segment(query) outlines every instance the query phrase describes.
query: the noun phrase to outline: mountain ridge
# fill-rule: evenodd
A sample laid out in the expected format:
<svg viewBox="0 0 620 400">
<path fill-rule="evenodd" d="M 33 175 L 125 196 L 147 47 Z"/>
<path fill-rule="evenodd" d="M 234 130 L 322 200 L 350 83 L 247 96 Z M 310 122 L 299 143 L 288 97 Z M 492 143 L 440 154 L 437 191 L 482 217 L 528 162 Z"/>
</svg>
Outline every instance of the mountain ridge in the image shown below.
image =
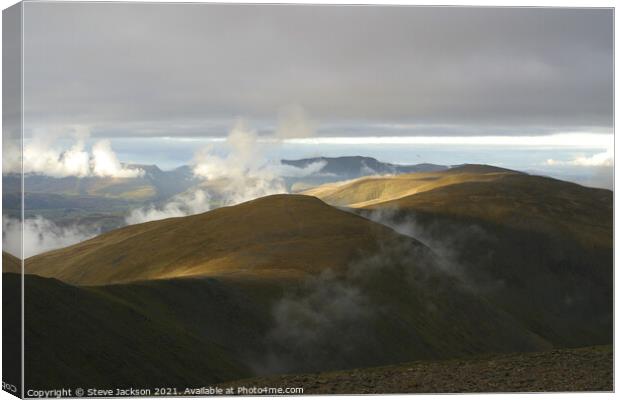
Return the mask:
<svg viewBox="0 0 620 400">
<path fill-rule="evenodd" d="M 27 259 L 26 269 L 28 273 L 57 278 L 75 284 L 100 284 L 125 282 L 135 280 L 210 274 L 252 274 L 258 271 L 296 275 L 331 268 L 337 270 L 346 265 L 349 259 L 363 250 L 372 251 L 378 248 L 379 242 L 404 240 L 422 246 L 413 239 L 402 237 L 391 229 L 356 215 L 330 207 L 317 198 L 299 195 L 272 195 L 232 206 L 218 208 L 202 214 L 148 222 L 118 229 L 66 248 L 48 252 Z M 259 233 L 245 226 L 262 227 Z M 328 246 L 330 250 L 327 255 L 321 250 Z"/>
</svg>

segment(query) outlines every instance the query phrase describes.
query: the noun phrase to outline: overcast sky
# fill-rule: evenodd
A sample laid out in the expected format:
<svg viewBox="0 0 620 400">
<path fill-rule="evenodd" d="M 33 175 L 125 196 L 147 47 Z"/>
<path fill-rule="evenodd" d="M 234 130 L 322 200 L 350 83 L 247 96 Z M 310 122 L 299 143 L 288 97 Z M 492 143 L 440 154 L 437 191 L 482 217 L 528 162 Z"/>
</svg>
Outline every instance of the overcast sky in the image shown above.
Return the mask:
<svg viewBox="0 0 620 400">
<path fill-rule="evenodd" d="M 575 131 L 611 133 L 612 126 L 612 10 L 599 9 L 510 9 L 391 7 L 294 6 L 175 4 L 120 4 L 32 3 L 25 3 L 25 90 L 26 124 L 29 128 L 72 125 L 88 125 L 95 136 L 224 136 L 236 116 L 246 117 L 263 130 L 271 129 L 282 106 L 299 105 L 316 121 L 319 135 L 518 135 Z"/>
</svg>

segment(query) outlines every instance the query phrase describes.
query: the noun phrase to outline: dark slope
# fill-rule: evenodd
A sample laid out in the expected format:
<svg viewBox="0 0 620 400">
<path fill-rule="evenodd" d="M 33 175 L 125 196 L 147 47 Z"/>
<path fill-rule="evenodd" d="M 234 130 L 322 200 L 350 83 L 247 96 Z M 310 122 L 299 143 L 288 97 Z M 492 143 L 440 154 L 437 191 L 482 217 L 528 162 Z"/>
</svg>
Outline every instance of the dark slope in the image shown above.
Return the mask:
<svg viewBox="0 0 620 400">
<path fill-rule="evenodd" d="M 22 334 L 21 330 L 22 322 L 22 308 L 21 273 L 4 273 L 7 269 L 7 264 L 14 262 L 19 263 L 18 259 L 3 252 L 2 297 L 2 366 L 2 381 L 8 385 L 5 390 L 9 389 L 11 393 L 17 396 L 21 396 L 22 382 Z M 8 269 L 17 269 L 13 267 Z"/>
<path fill-rule="evenodd" d="M 549 348 L 548 344 L 524 329 L 513 318 L 495 309 L 452 281 L 430 271 L 402 271 L 413 267 L 409 264 L 391 268 L 364 272 L 371 265 L 360 266 L 345 277 L 321 277 L 315 280 L 298 282 L 251 279 L 218 280 L 205 278 L 146 281 L 129 284 L 91 287 L 73 287 L 52 279 L 26 275 L 26 349 L 27 387 L 49 388 L 76 385 L 100 387 L 133 386 L 196 386 L 248 376 L 247 364 L 254 374 L 314 371 L 373 366 L 413 360 L 454 357 L 485 352 L 529 351 Z M 18 289 L 18 275 L 4 274 L 9 293 Z"/>
<path fill-rule="evenodd" d="M 72 287 L 56 280 L 31 276 L 25 276 L 25 379 L 27 388 L 50 389 L 77 387 L 113 388 L 122 387 L 181 387 L 205 384 L 249 375 L 249 370 L 231 356 L 225 348 L 197 335 L 183 327 L 156 316 L 156 309 L 146 312 L 121 298 L 100 290 Z M 18 296 L 20 278 L 18 274 L 3 273 L 4 292 Z"/>
<path fill-rule="evenodd" d="M 416 237 L 436 251 L 446 254 L 458 268 L 462 277 L 477 289 L 478 293 L 520 320 L 531 330 L 558 346 L 579 346 L 610 343 L 612 339 L 613 259 L 612 236 L 613 226 L 612 193 L 606 190 L 586 188 L 578 185 L 547 178 L 517 174 L 508 174 L 489 182 L 466 182 L 443 187 L 395 200 L 368 206 L 374 211 L 362 211 L 368 215 L 383 216 L 384 222 L 414 226 Z"/>
</svg>

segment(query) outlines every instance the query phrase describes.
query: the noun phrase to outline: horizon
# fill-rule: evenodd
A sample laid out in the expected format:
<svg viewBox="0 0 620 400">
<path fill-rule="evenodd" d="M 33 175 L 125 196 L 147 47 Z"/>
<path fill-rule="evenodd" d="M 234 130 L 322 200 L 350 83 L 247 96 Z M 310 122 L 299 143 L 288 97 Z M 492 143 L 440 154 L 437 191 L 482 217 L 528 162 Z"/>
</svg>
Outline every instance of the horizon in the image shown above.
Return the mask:
<svg viewBox="0 0 620 400">
<path fill-rule="evenodd" d="M 552 177 L 594 187 L 613 189 L 613 135 L 598 133 L 565 133 L 535 136 L 516 136 L 504 137 L 495 135 L 479 136 L 368 136 L 357 137 L 347 136 L 320 137 L 314 136 L 287 138 L 279 138 L 273 134 L 253 135 L 253 131 L 249 129 L 244 134 L 250 135 L 259 155 L 259 162 L 266 163 L 317 157 L 348 157 L 353 156 L 372 157 L 381 162 L 399 165 L 412 165 L 426 163 L 441 165 L 486 164 Z M 232 152 L 226 136 L 214 137 L 167 137 L 157 138 L 108 138 L 110 156 L 123 164 L 155 165 L 166 172 L 182 166 L 195 166 L 197 153 L 207 147 L 216 157 L 225 158 Z M 85 139 L 60 138 L 45 150 L 49 162 L 24 171 L 46 175 L 50 173 L 49 164 L 62 161 L 68 151 L 80 143 L 80 151 L 84 163 L 93 158 L 92 148 L 102 140 L 89 137 Z M 32 153 L 39 159 L 45 157 L 35 139 L 26 139 L 23 146 L 27 149 L 31 146 L 38 151 Z M 65 172 L 59 172 L 56 176 L 72 176 L 71 169 L 61 168 Z M 12 169 L 5 162 L 5 171 Z M 77 168 L 80 172 L 86 168 Z"/>
</svg>

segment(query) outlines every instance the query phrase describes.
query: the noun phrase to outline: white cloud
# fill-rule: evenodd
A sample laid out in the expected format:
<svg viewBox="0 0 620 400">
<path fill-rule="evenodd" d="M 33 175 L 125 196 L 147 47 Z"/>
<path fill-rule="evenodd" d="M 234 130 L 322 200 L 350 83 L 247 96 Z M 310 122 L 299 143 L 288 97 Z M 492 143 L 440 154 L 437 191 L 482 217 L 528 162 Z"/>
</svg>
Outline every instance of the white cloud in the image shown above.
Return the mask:
<svg viewBox="0 0 620 400">
<path fill-rule="evenodd" d="M 225 140 L 219 144 L 224 148 L 218 149 L 212 143 L 198 150 L 191 163 L 194 175 L 202 181 L 199 189 L 173 197 L 169 202 L 160 206 L 153 205 L 132 211 L 126 218 L 127 224 L 133 224 L 173 217 L 179 217 L 208 211 L 214 202 L 220 206 L 236 204 L 268 195 L 288 192 L 284 181 L 284 177 L 302 177 L 319 172 L 325 166 L 325 162 L 312 163 L 304 168 L 298 168 L 269 160 L 265 155 L 266 147 L 277 146 L 281 143 L 281 137 L 289 137 L 312 133 L 311 124 L 306 122 L 305 115 L 300 108 L 294 107 L 281 113 L 281 120 L 278 133 L 260 139 L 255 130 L 251 129 L 243 118 L 236 121 Z"/>
<path fill-rule="evenodd" d="M 280 113 L 280 121 L 275 134 L 262 138 L 241 119 L 237 121 L 224 142 L 224 146 L 227 154 L 224 156 L 217 154 L 213 145 L 206 146 L 197 152 L 192 163 L 194 175 L 207 181 L 223 180 L 224 184 L 220 185 L 217 193 L 224 204 L 233 204 L 269 195 L 288 192 L 283 177 L 300 177 L 316 173 L 324 167 L 325 163 L 314 163 L 304 168 L 300 168 L 271 161 L 264 155 L 267 147 L 279 146 L 284 138 L 297 137 L 314 134 L 313 123 L 308 122 L 306 115 L 300 107 L 289 107 Z"/>
<path fill-rule="evenodd" d="M 269 144 L 259 144 L 256 132 L 248 127 L 244 120 L 238 120 L 226 139 L 225 145 L 227 152 L 226 156 L 216 155 L 214 146 L 208 146 L 198 151 L 193 161 L 193 170 L 195 175 L 207 181 L 223 180 L 224 184 L 219 187 L 218 194 L 222 199 L 224 204 L 233 204 L 272 194 L 285 193 L 286 189 L 283 179 L 279 176 L 277 168 L 265 158 L 262 147 Z"/>
<path fill-rule="evenodd" d="M 141 176 L 144 172 L 138 169 L 130 169 L 122 166 L 112 149 L 109 140 L 102 140 L 95 143 L 90 152 L 86 149 L 85 140 L 90 136 L 89 129 L 82 127 L 73 127 L 62 132 L 57 129 L 36 132 L 32 139 L 28 140 L 23 147 L 23 172 L 58 177 L 74 176 L 79 177 L 95 176 L 104 177 L 131 178 Z M 13 156 L 3 159 L 3 172 L 20 173 L 22 167 L 19 155 L 20 150 L 18 142 L 4 143 L 11 147 L 5 150 L 5 154 L 9 153 Z M 58 145 L 57 140 L 66 137 L 73 139 L 73 144 L 69 147 L 64 149 Z"/>
<path fill-rule="evenodd" d="M 303 177 L 311 175 L 319 174 L 322 169 L 327 165 L 327 161 L 317 161 L 309 164 L 303 168 L 299 168 L 291 165 L 285 164 L 280 163 L 274 166 L 279 176 L 286 177 Z"/>
<path fill-rule="evenodd" d="M 608 148 L 605 152 L 597 153 L 591 156 L 581 156 L 577 157 L 572 160 L 568 161 L 564 161 L 551 159 L 546 160 L 546 165 L 553 166 L 566 165 L 571 166 L 594 167 L 613 167 L 614 163 L 614 155 L 612 150 Z"/>
<path fill-rule="evenodd" d="M 92 148 L 92 155 L 91 162 L 92 174 L 97 176 L 104 177 L 131 178 L 137 177 L 143 174 L 143 170 L 124 168 L 121 164 L 113 151 L 109 140 L 101 140 L 94 144 Z"/>
</svg>

